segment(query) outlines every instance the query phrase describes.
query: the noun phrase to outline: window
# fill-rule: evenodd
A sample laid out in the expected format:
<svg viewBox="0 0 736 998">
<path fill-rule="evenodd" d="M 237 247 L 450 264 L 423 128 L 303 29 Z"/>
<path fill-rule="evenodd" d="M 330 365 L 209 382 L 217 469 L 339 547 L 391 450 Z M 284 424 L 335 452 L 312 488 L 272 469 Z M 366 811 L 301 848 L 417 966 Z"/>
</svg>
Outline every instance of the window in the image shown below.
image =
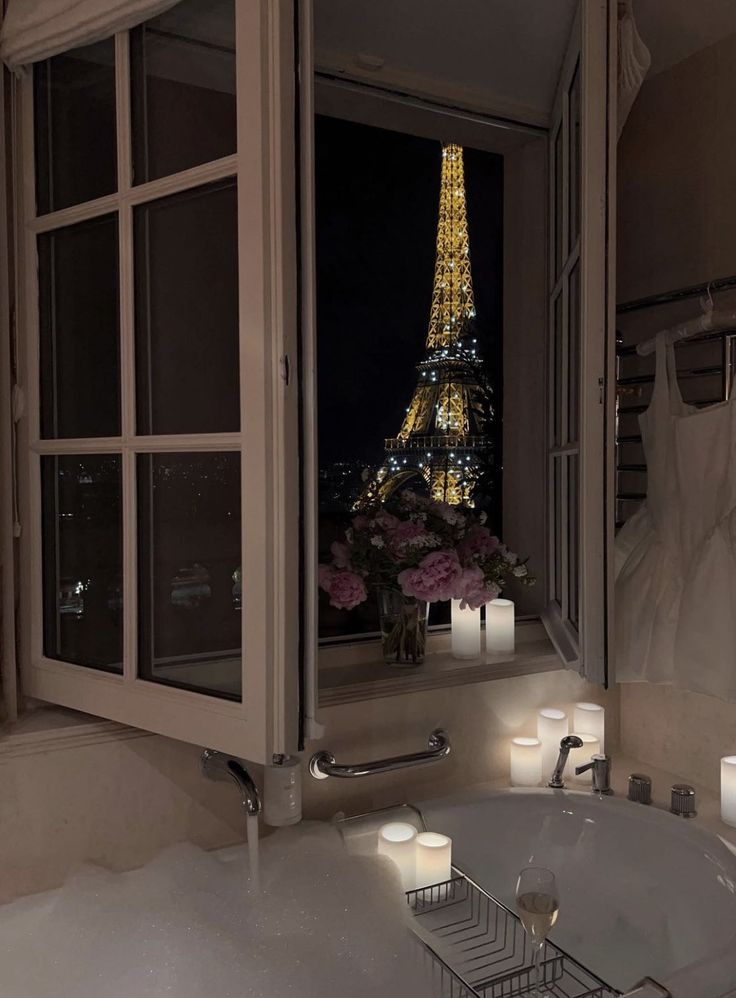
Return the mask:
<svg viewBox="0 0 736 998">
<path fill-rule="evenodd" d="M 27 692 L 38 697 L 261 760 L 295 747 L 298 667 L 292 616 L 298 562 L 282 552 L 297 549 L 298 494 L 285 488 L 285 469 L 296 460 L 296 397 L 281 375 L 294 343 L 296 300 L 287 276 L 294 266 L 292 135 L 286 132 L 264 152 L 272 116 L 293 120 L 293 65 L 273 52 L 288 51 L 289 20 L 248 0 L 185 1 L 129 32 L 40 62 L 22 86 L 27 131 L 19 165 L 24 174 L 25 257 L 38 259 L 38 269 L 28 267 L 24 322 L 28 407 L 23 426 L 24 558 Z M 244 150 L 236 136 L 248 128 Z M 278 216 L 285 230 L 268 228 Z"/>
</svg>

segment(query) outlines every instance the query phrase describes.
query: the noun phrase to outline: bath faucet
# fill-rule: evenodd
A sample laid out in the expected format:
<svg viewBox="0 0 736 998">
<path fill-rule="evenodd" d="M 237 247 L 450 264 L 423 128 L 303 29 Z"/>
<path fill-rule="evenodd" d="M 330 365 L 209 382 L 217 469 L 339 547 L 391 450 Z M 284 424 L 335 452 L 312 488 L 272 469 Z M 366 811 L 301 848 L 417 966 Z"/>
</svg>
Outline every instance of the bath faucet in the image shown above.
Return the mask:
<svg viewBox="0 0 736 998">
<path fill-rule="evenodd" d="M 215 750 L 205 749 L 202 754 L 201 761 L 201 767 L 203 775 L 210 780 L 219 781 L 232 780 L 239 789 L 243 806 L 248 815 L 255 816 L 260 814 L 262 807 L 259 792 L 254 782 L 240 760 L 234 757 L 223 754 Z"/>
<path fill-rule="evenodd" d="M 583 742 L 577 735 L 568 735 L 561 740 L 560 745 L 560 753 L 554 770 L 548 785 L 551 788 L 560 789 L 564 789 L 565 785 L 562 778 L 569 754 L 572 748 L 582 748 Z"/>
<path fill-rule="evenodd" d="M 603 754 L 595 754 L 588 763 L 575 768 L 576 776 L 592 769 L 592 792 L 600 794 L 609 795 L 613 794 L 610 784 L 611 766 L 611 757 Z"/>
</svg>

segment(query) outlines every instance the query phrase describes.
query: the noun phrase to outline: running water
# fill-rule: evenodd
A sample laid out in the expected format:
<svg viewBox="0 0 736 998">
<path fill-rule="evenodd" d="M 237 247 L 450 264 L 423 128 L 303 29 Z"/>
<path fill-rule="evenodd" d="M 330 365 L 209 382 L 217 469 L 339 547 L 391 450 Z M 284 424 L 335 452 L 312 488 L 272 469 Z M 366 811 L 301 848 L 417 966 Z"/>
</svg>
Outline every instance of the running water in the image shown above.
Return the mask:
<svg viewBox="0 0 736 998">
<path fill-rule="evenodd" d="M 249 864 L 249 879 L 252 890 L 257 893 L 260 892 L 259 844 L 259 834 L 258 815 L 254 814 L 247 814 L 246 819 L 247 841 Z"/>
</svg>

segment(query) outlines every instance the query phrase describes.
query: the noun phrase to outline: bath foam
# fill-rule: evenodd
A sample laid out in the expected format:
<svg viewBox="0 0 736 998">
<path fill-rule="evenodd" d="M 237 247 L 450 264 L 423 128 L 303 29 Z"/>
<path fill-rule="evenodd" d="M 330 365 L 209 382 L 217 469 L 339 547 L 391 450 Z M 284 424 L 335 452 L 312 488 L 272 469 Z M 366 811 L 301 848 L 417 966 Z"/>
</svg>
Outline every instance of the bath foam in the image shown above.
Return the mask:
<svg viewBox="0 0 736 998">
<path fill-rule="evenodd" d="M 246 848 L 212 855 L 188 843 L 167 849 L 141 869 L 118 875 L 89 865 L 76 872 L 60 890 L 21 900 L 0 908 L 0 991 L 4 998 L 247 998 L 330 998 L 348 994 L 353 998 L 425 998 L 427 987 L 417 974 L 415 946 L 408 930 L 406 909 L 396 874 L 384 860 L 346 856 L 339 836 L 331 827 L 314 823 L 280 830 L 261 842 L 261 893 L 249 886 Z"/>
</svg>

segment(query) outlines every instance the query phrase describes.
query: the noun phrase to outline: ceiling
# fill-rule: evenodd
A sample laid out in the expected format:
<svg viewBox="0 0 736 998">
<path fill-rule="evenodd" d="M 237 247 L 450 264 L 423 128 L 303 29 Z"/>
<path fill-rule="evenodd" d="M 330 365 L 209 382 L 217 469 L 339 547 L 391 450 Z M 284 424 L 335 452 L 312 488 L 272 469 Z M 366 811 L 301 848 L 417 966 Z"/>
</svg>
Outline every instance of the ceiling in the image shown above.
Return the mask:
<svg viewBox="0 0 736 998">
<path fill-rule="evenodd" d="M 318 67 L 338 74 L 371 80 L 398 89 L 455 98 L 460 102 L 534 123 L 545 124 L 554 98 L 556 81 L 578 0 L 315 0 L 315 45 Z M 632 0 L 639 30 L 652 55 L 652 76 L 736 31 L 736 0 Z"/>
<path fill-rule="evenodd" d="M 353 74 L 361 69 L 355 58 L 362 54 L 385 60 L 382 68 L 357 73 L 380 82 L 405 83 L 408 89 L 419 89 L 423 80 L 433 83 L 432 91 L 466 92 L 472 103 L 529 110 L 529 117 L 545 120 L 554 97 L 556 80 L 563 57 L 577 0 L 390 0 L 315 0 L 315 45 L 318 65 Z"/>
<path fill-rule="evenodd" d="M 652 54 L 651 76 L 672 66 L 696 52 L 736 32 L 736 2 L 732 0 L 633 0 L 633 8 L 640 35 Z"/>
</svg>

